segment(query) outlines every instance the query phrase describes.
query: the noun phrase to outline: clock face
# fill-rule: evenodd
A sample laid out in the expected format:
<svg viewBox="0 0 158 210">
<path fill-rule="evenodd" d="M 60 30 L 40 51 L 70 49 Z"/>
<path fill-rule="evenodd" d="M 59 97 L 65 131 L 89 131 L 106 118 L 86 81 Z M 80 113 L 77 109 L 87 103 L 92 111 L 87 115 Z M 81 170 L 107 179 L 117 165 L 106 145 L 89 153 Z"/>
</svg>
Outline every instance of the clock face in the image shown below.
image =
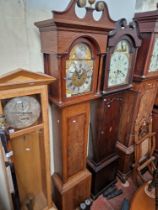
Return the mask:
<svg viewBox="0 0 158 210">
<path fill-rule="evenodd" d="M 109 76 L 108 83 L 108 87 L 116 86 L 126 84 L 128 81 L 128 75 L 130 67 L 130 61 L 129 63 L 130 57 L 130 52 L 129 45 L 128 41 L 124 40 L 121 40 L 117 45 L 114 52 L 113 53 L 111 57 L 110 63 Z"/>
<path fill-rule="evenodd" d="M 40 116 L 41 108 L 39 102 L 33 97 L 29 96 L 26 96 L 22 97 L 17 97 L 12 99 L 5 105 L 4 109 L 4 113 L 6 117 L 6 121 L 8 126 L 17 129 L 21 129 L 30 126 L 36 122 Z"/>
<path fill-rule="evenodd" d="M 156 38 L 154 44 L 153 53 L 152 54 L 150 63 L 149 68 L 149 72 L 153 72 L 158 71 L 158 38 Z"/>
<path fill-rule="evenodd" d="M 91 51 L 87 45 L 83 43 L 82 43 L 75 45 L 71 51 L 70 55 L 69 60 L 66 61 L 66 97 L 70 97 L 74 95 L 77 95 L 82 94 L 88 92 L 90 92 L 92 87 L 93 67 L 94 63 L 92 59 Z"/>
</svg>

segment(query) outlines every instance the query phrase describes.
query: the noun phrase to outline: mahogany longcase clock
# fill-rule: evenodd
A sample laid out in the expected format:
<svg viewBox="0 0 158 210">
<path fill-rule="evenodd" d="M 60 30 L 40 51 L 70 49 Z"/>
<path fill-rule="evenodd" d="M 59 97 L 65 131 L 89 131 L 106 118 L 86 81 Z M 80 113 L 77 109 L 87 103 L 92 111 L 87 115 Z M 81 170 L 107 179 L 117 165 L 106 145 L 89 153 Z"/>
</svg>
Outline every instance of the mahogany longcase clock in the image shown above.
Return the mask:
<svg viewBox="0 0 158 210">
<path fill-rule="evenodd" d="M 95 9 L 91 7 L 86 7 L 86 15 L 82 19 L 78 17 L 75 12 L 75 8 L 77 5 L 82 6 L 82 1 L 72 0 L 64 12 L 53 12 L 53 19 L 48 20 L 36 23 L 35 25 L 39 28 L 41 37 L 42 51 L 44 55 L 45 72 L 57 78 L 56 82 L 50 86 L 50 100 L 53 104 L 54 122 L 54 136 L 55 172 L 53 176 L 55 191 L 55 201 L 58 208 L 64 210 L 73 210 L 85 199 L 90 196 L 91 182 L 91 173 L 86 169 L 87 145 L 90 116 L 90 101 L 100 97 L 100 92 L 99 90 L 102 72 L 102 68 L 103 58 L 106 51 L 108 32 L 114 28 L 114 23 L 110 18 L 106 4 L 102 2 L 99 6 L 101 5 L 102 13 L 100 20 L 96 21 L 93 16 Z"/>
<path fill-rule="evenodd" d="M 110 32 L 108 42 L 108 49 L 105 58 L 106 59 L 103 66 L 104 70 L 102 90 L 102 98 L 96 100 L 91 103 L 91 115 L 90 144 L 91 146 L 89 151 L 88 162 L 88 167 L 92 173 L 92 192 L 95 197 L 105 190 L 109 186 L 116 182 L 116 176 L 118 165 L 119 158 L 116 152 L 116 143 L 118 139 L 119 126 L 122 109 L 124 103 L 127 90 L 131 87 L 133 72 L 137 50 L 141 43 L 141 40 L 139 39 L 136 27 L 134 23 L 132 23 L 128 26 L 125 19 L 122 19 L 116 23 L 116 29 Z"/>
<path fill-rule="evenodd" d="M 131 170 L 132 166 L 134 146 L 134 142 L 137 137 L 138 139 L 138 133 L 142 134 L 141 133 L 143 129 L 145 130 L 147 126 L 150 121 L 151 115 L 152 110 L 154 105 L 157 92 L 157 80 L 158 76 L 157 55 L 157 37 L 158 29 L 157 25 L 158 15 L 158 10 L 154 11 L 141 13 L 136 13 L 134 19 L 137 23 L 140 34 L 142 40 L 142 44 L 138 51 L 136 62 L 136 65 L 134 71 L 134 79 L 132 91 L 134 91 L 132 95 L 128 95 L 129 100 L 126 100 L 125 106 L 121 119 L 120 128 L 119 139 L 117 143 L 117 148 L 119 149 L 119 153 L 121 157 L 121 163 L 119 167 L 119 171 L 120 177 L 126 178 Z M 129 126 L 127 130 L 125 129 L 127 122 L 127 109 L 131 110 L 133 105 L 131 104 L 135 104 L 135 108 L 133 109 L 132 116 L 129 121 Z M 126 132 L 124 132 L 128 130 L 128 136 Z"/>
<path fill-rule="evenodd" d="M 138 52 L 138 57 L 134 73 L 134 79 L 135 81 L 139 81 L 145 79 L 158 78 L 158 29 L 157 25 L 158 17 L 158 9 L 154 11 L 140 13 L 136 13 L 134 19 L 135 20 L 137 21 L 142 39 L 142 45 Z"/>
</svg>

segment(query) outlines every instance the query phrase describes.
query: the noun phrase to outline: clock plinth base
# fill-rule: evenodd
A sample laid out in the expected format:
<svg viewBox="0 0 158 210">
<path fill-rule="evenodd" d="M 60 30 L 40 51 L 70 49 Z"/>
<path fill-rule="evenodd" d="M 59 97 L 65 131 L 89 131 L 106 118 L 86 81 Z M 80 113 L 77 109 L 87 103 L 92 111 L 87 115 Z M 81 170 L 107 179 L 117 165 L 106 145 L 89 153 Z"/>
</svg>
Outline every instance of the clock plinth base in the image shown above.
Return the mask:
<svg viewBox="0 0 158 210">
<path fill-rule="evenodd" d="M 118 165 L 119 157 L 118 155 L 112 155 L 111 157 L 106 159 L 100 163 L 98 164 L 92 161 L 88 160 L 87 162 L 87 166 L 90 171 L 91 171 L 92 175 L 92 188 L 91 192 L 94 199 L 95 198 L 101 194 L 104 190 L 115 183 L 116 183 L 117 165 Z"/>
<path fill-rule="evenodd" d="M 90 196 L 91 184 L 91 174 L 88 170 L 84 170 L 84 171 L 77 174 L 72 177 L 65 183 L 63 183 L 60 177 L 56 173 L 53 175 L 54 189 L 55 199 L 55 203 L 58 209 L 59 210 L 75 210 L 80 204 L 82 202 L 87 198 Z"/>
<path fill-rule="evenodd" d="M 132 171 L 132 167 L 134 159 L 134 157 L 133 146 L 127 147 L 126 147 L 122 145 L 123 146 L 121 149 L 121 147 L 117 147 L 117 152 L 120 158 L 119 161 L 118 172 L 117 174 L 121 181 L 124 183 L 126 182 L 128 178 Z M 118 144 L 116 145 L 118 146 Z"/>
</svg>

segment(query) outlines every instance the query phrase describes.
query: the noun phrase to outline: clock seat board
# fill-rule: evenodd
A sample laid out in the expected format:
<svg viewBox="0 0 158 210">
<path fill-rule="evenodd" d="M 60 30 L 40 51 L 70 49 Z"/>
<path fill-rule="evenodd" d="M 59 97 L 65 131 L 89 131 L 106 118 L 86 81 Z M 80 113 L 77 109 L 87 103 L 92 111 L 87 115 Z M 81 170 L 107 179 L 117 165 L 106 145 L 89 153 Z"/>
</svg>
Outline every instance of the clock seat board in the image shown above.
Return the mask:
<svg viewBox="0 0 158 210">
<path fill-rule="evenodd" d="M 17 181 L 21 207 L 23 209 L 28 196 L 32 195 L 33 201 L 33 210 L 43 210 L 49 209 L 54 206 L 52 199 L 51 179 L 50 168 L 50 159 L 49 136 L 48 113 L 48 94 L 47 85 L 56 79 L 52 77 L 41 73 L 34 73 L 23 69 L 19 69 L 1 77 L 0 78 L 0 113 L 5 115 L 9 133 L 10 140 L 9 143 L 10 147 L 13 152 L 12 160 L 14 164 Z M 11 119 L 13 116 L 14 120 Z"/>
</svg>

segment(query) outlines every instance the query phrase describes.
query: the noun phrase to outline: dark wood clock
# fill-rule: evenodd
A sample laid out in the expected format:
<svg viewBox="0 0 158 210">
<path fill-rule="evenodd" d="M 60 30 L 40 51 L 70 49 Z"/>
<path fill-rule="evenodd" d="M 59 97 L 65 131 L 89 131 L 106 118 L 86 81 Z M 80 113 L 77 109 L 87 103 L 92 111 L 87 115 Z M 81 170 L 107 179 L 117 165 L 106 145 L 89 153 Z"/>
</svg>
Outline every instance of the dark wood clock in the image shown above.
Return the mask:
<svg viewBox="0 0 158 210">
<path fill-rule="evenodd" d="M 35 25 L 39 28 L 41 37 L 42 51 L 44 55 L 45 72 L 50 75 L 54 75 L 57 79 L 53 86 L 51 85 L 49 95 L 50 100 L 53 105 L 54 133 L 54 148 L 55 172 L 53 176 L 54 184 L 54 190 L 55 202 L 58 208 L 64 210 L 73 210 L 90 195 L 91 185 L 91 173 L 86 169 L 87 149 L 88 134 L 90 117 L 90 101 L 100 97 L 100 84 L 102 73 L 102 66 L 103 60 L 106 50 L 108 34 L 114 27 L 115 22 L 110 19 L 107 7 L 105 3 L 97 4 L 97 11 L 100 7 L 102 11 L 102 15 L 99 21 L 94 20 L 93 15 L 94 9 L 91 7 L 86 7 L 86 16 L 82 19 L 77 17 L 75 10 L 76 5 L 83 6 L 82 1 L 72 0 L 64 12 L 53 12 L 53 19 L 48 20 L 36 23 Z"/>
<path fill-rule="evenodd" d="M 138 36 L 136 25 L 133 21 L 128 27 L 125 19 L 121 19 L 121 20 L 117 22 L 116 28 L 117 29 L 109 33 L 108 45 L 108 49 L 105 62 L 104 69 L 105 67 L 105 72 L 103 88 L 103 94 L 114 92 L 116 92 L 130 88 L 132 85 L 133 73 L 135 64 L 135 60 L 137 55 L 137 51 L 141 44 L 141 40 Z"/>
<path fill-rule="evenodd" d="M 90 148 L 88 158 L 88 167 L 92 174 L 92 193 L 94 197 L 98 196 L 102 192 L 108 187 L 116 182 L 116 178 L 117 170 L 119 162 L 119 157 L 116 151 L 116 143 L 118 139 L 119 129 L 120 120 L 122 112 L 122 108 L 125 102 L 127 91 L 132 85 L 133 70 L 138 47 L 140 46 L 141 42 L 138 36 L 137 29 L 134 23 L 132 23 L 128 26 L 125 19 L 122 19 L 116 23 L 116 29 L 110 32 L 108 42 L 108 48 L 105 61 L 103 67 L 105 71 L 103 77 L 103 84 L 101 91 L 103 96 L 99 99 L 97 99 L 91 103 L 91 119 L 90 142 Z"/>
<path fill-rule="evenodd" d="M 158 10 L 154 11 L 147 12 L 141 13 L 136 13 L 134 19 L 136 21 L 137 21 L 142 39 L 142 45 L 138 52 L 138 57 L 134 73 L 134 78 L 137 82 L 143 79 L 158 78 L 158 32 L 157 28 L 158 14 Z"/>
</svg>

